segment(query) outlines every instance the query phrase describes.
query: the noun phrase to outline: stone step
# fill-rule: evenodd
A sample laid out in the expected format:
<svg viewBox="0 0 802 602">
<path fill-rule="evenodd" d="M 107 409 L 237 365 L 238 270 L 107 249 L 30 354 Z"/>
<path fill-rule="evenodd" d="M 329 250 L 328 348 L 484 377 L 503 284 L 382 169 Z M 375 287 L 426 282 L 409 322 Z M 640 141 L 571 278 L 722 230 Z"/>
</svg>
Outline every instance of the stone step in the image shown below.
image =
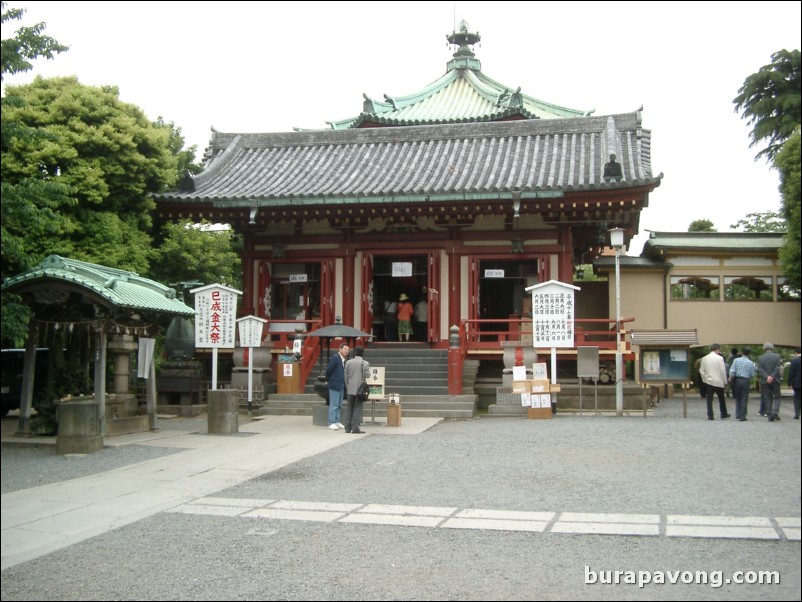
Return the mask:
<svg viewBox="0 0 802 602">
<path fill-rule="evenodd" d="M 451 396 L 447 395 L 433 396 L 401 396 L 402 415 L 415 417 L 469 418 L 475 416 L 476 396 L 470 395 Z M 323 405 L 323 401 L 316 395 L 273 395 L 258 410 L 258 415 L 312 415 L 314 407 Z M 364 406 L 364 411 L 366 418 L 374 414 L 382 417 L 386 416 L 387 403 L 384 401 L 368 402 Z"/>
</svg>

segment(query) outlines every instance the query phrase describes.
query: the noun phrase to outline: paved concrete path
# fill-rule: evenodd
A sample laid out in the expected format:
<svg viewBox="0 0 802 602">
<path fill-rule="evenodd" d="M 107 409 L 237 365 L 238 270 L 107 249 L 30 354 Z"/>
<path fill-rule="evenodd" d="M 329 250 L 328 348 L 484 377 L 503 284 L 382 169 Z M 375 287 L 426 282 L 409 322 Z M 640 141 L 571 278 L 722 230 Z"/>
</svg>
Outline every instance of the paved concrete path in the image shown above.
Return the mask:
<svg viewBox="0 0 802 602">
<path fill-rule="evenodd" d="M 238 435 L 226 436 L 193 434 L 179 429 L 106 438 L 105 446 L 119 446 L 150 443 L 163 447 L 177 447 L 185 451 L 89 476 L 21 490 L 2 495 L 2 570 L 122 526 L 214 493 L 308 457 L 359 439 L 364 435 L 349 435 L 314 426 L 308 416 L 279 416 L 264 420 L 256 420 L 240 426 Z M 382 427 L 382 434 L 413 434 L 429 428 L 442 419 L 405 418 L 400 428 Z M 4 443 L 15 443 L 15 437 L 4 437 Z"/>
</svg>

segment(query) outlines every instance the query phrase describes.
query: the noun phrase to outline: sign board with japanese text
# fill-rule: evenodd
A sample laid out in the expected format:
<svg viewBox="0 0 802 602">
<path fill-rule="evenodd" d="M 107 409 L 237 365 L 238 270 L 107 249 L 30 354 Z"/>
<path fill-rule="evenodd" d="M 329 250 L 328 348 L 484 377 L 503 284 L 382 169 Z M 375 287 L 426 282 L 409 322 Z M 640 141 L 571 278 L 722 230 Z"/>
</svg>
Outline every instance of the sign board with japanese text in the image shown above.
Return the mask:
<svg viewBox="0 0 802 602">
<path fill-rule="evenodd" d="M 638 360 L 636 364 L 636 380 L 643 383 L 687 383 L 691 381 L 690 353 L 688 347 L 672 346 L 641 346 Z"/>
<path fill-rule="evenodd" d="M 392 262 L 392 277 L 407 277 L 412 276 L 412 262 Z"/>
<path fill-rule="evenodd" d="M 532 300 L 532 339 L 534 347 L 542 347 L 561 348 L 574 346 L 574 328 L 575 312 L 574 293 L 581 288 L 569 284 L 552 280 L 547 282 L 527 287 L 526 291 L 531 292 Z"/>
<path fill-rule="evenodd" d="M 260 347 L 262 340 L 262 334 L 264 326 L 268 320 L 254 316 L 248 316 L 235 320 L 238 328 L 239 341 L 240 347 Z"/>
<path fill-rule="evenodd" d="M 373 366 L 369 367 L 370 374 L 366 382 L 368 383 L 370 392 L 368 400 L 382 400 L 384 396 L 385 378 L 385 367 Z"/>
<path fill-rule="evenodd" d="M 190 290 L 195 296 L 195 348 L 230 349 L 235 348 L 235 329 L 237 305 L 237 299 L 242 292 L 222 285 L 214 284 Z"/>
</svg>

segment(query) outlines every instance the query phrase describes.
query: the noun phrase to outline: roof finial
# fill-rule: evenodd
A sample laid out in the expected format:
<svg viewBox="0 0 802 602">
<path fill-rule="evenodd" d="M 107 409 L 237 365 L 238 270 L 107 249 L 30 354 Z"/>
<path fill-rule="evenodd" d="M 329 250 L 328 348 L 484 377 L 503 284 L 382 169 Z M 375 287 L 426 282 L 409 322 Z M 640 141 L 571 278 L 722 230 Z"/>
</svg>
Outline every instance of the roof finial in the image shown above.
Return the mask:
<svg viewBox="0 0 802 602">
<path fill-rule="evenodd" d="M 454 59 L 448 63 L 448 70 L 456 68 L 468 68 L 478 70 L 482 69 L 480 63 L 476 59 L 471 47 L 480 42 L 481 38 L 480 34 L 469 32 L 469 27 L 467 21 L 461 20 L 459 27 L 459 32 L 452 32 L 447 38 L 449 44 L 460 46 L 453 55 Z"/>
</svg>

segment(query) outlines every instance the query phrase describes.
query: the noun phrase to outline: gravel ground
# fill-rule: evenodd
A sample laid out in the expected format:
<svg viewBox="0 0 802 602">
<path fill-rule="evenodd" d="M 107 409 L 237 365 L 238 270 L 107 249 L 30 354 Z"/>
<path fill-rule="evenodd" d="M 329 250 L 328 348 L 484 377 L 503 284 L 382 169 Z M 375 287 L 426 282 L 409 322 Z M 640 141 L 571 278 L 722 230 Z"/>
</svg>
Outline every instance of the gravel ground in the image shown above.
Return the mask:
<svg viewBox="0 0 802 602">
<path fill-rule="evenodd" d="M 58 455 L 54 446 L 30 447 L 3 447 L 0 451 L 2 470 L 2 478 L 0 482 L 0 493 L 5 494 L 13 491 L 85 476 L 153 459 L 181 451 L 174 448 L 133 445 L 113 448 L 109 447 L 90 454 Z M 208 432 L 208 420 L 204 417 L 160 419 L 159 427 L 164 430 L 179 430 L 204 434 Z M 10 415 L 2 418 L 3 434 L 16 432 L 18 416 Z"/>
<path fill-rule="evenodd" d="M 800 542 L 652 537 L 629 537 L 438 529 L 162 513 L 2 572 L 2 600 L 475 600 L 542 599 L 634 600 L 641 599 L 779 600 L 800 599 Z M 757 416 L 754 398 L 748 423 L 726 420 L 707 421 L 702 400 L 689 398 L 689 418 L 682 418 L 682 399 L 662 400 L 651 418 L 562 416 L 546 421 L 482 417 L 474 420 L 446 421 L 416 436 L 371 435 L 217 493 L 218 497 L 415 505 L 508 510 L 799 517 L 802 500 L 799 420 L 793 420 L 790 400 L 783 400 L 782 422 L 772 424 Z M 3 492 L 20 487 L 18 472 L 34 470 L 44 479 L 72 478 L 99 469 L 93 462 L 107 452 L 108 462 L 139 462 L 173 450 L 133 446 L 96 453 L 78 461 L 38 454 L 40 450 L 2 450 Z M 781 574 L 781 585 L 627 585 L 585 585 L 587 570 L 722 571 L 725 578 L 739 570 L 775 570 Z"/>
</svg>

